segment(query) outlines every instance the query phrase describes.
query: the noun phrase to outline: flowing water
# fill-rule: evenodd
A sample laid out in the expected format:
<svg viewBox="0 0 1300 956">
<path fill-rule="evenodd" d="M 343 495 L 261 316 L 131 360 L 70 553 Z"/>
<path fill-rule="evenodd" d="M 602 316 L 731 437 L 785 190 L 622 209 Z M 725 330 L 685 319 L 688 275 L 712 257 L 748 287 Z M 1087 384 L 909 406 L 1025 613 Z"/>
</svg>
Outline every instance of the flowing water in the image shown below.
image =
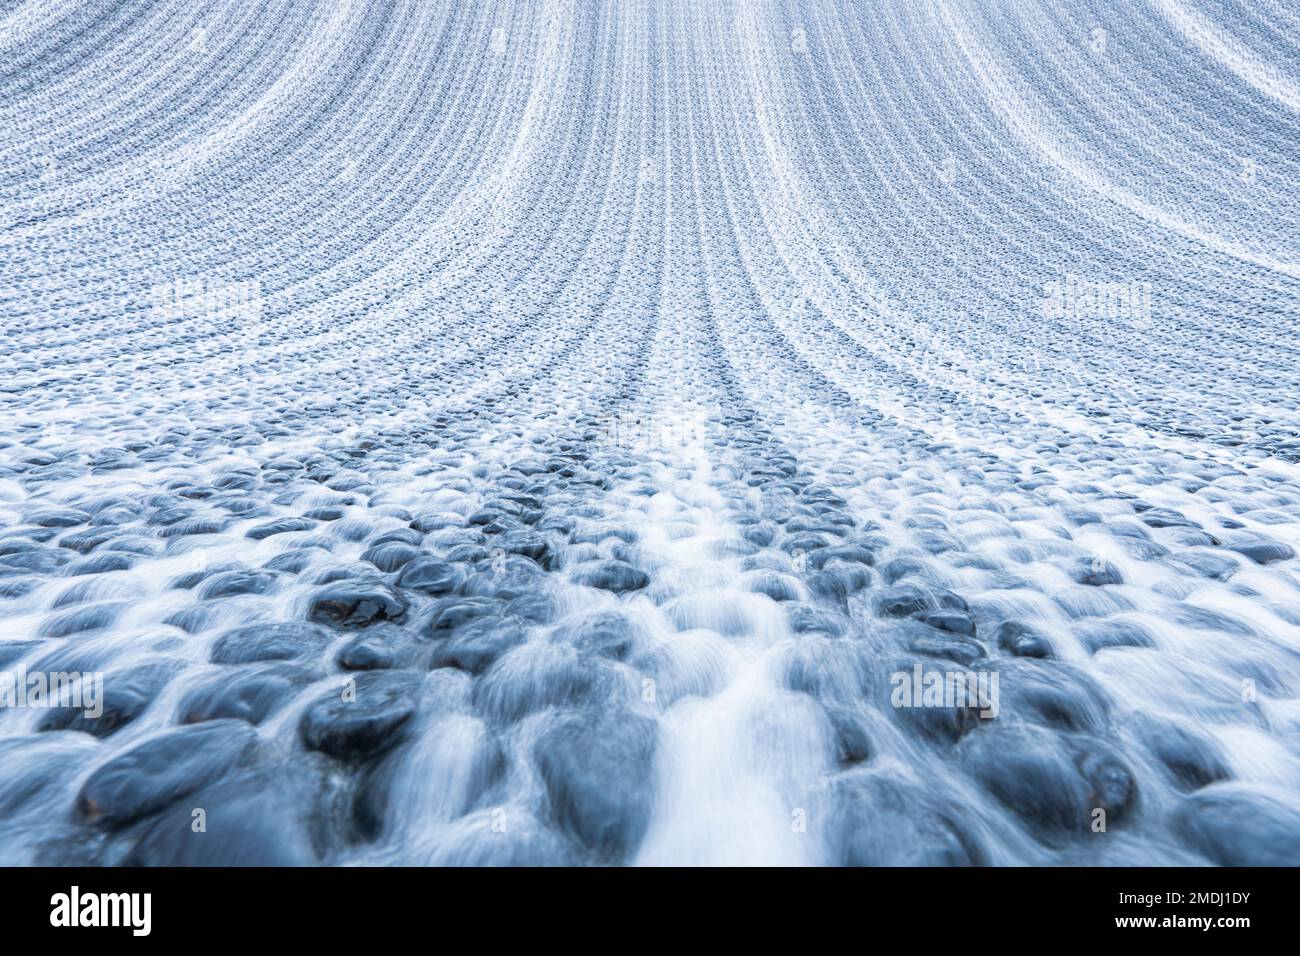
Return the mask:
<svg viewBox="0 0 1300 956">
<path fill-rule="evenodd" d="M 1298 18 L 1281 3 L 886 0 L 882 2 L 306 3 L 6 3 L 0 18 L 0 669 L 0 864 L 1300 864 L 1300 166 Z M 77 675 L 54 707 L 28 691 L 57 675 Z"/>
</svg>

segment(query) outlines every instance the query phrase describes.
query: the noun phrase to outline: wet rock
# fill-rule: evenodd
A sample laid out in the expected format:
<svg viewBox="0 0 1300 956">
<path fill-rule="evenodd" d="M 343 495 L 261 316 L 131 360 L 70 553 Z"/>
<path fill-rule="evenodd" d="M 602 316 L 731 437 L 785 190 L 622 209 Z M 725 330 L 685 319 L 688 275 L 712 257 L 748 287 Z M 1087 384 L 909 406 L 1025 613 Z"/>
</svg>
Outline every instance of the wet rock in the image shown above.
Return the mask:
<svg viewBox="0 0 1300 956">
<path fill-rule="evenodd" d="M 797 516 L 788 520 L 784 526 L 787 533 L 793 534 L 809 532 L 840 536 L 844 533 L 841 528 L 830 522 L 821 520 L 811 517 L 801 517 Z"/>
<path fill-rule="evenodd" d="M 111 626 L 126 608 L 125 602 L 104 602 L 79 608 L 51 616 L 42 624 L 38 632 L 41 637 L 58 638 L 67 637 L 105 629 Z"/>
<path fill-rule="evenodd" d="M 807 564 L 810 569 L 819 570 L 824 567 L 830 562 L 835 561 L 843 562 L 847 564 L 858 564 L 869 567 L 874 565 L 875 559 L 871 550 L 858 545 L 837 545 L 816 550 L 807 556 Z"/>
<path fill-rule="evenodd" d="M 446 528 L 460 526 L 463 520 L 460 516 L 452 513 L 428 513 L 418 515 L 411 520 L 410 525 L 413 529 L 426 534 Z"/>
<path fill-rule="evenodd" d="M 11 578 L 0 581 L 0 599 L 14 599 L 23 597 L 30 593 L 40 584 L 40 580 L 36 578 Z"/>
<path fill-rule="evenodd" d="M 1099 559 L 1081 559 L 1071 567 L 1070 572 L 1072 579 L 1078 584 L 1097 587 L 1124 583 L 1120 570 L 1110 563 Z"/>
<path fill-rule="evenodd" d="M 99 743 L 89 736 L 78 734 L 11 736 L 0 738 L 0 819 L 7 829 L 14 825 L 13 818 L 23 816 L 50 821 L 64 816 L 62 809 L 68 789 L 69 767 L 85 767 L 98 758 Z M 4 858 L 11 864 L 21 859 L 21 851 L 15 842 L 5 840 Z"/>
<path fill-rule="evenodd" d="M 544 535 L 536 532 L 515 531 L 503 535 L 497 544 L 505 553 L 521 555 L 535 561 L 544 568 L 553 567 L 554 559 L 549 543 Z"/>
<path fill-rule="evenodd" d="M 1075 627 L 1075 634 L 1091 654 L 1106 649 L 1130 647 L 1137 648 L 1155 647 L 1155 641 L 1151 634 L 1141 625 L 1134 621 L 1119 618 L 1102 621 L 1090 621 L 1082 622 Z"/>
<path fill-rule="evenodd" d="M 299 767 L 286 765 L 272 768 L 254 768 L 198 789 L 183 803 L 166 812 L 146 830 L 123 862 L 132 866 L 289 867 L 319 864 L 320 822 L 324 816 L 321 796 L 326 787 L 318 775 Z M 203 809 L 203 830 L 194 830 L 194 808 Z"/>
<path fill-rule="evenodd" d="M 347 518 L 334 523 L 329 530 L 331 535 L 348 542 L 359 542 L 367 540 L 374 534 L 375 526 L 371 521 L 358 517 L 356 518 Z"/>
<path fill-rule="evenodd" d="M 893 712 L 895 717 L 912 734 L 934 743 L 948 745 L 954 744 L 979 727 L 984 720 L 976 707 L 959 703 L 950 705 L 945 703 L 935 706 L 917 706 L 896 708 Z"/>
<path fill-rule="evenodd" d="M 626 709 L 608 707 L 562 718 L 537 740 L 535 756 L 554 820 L 600 859 L 611 862 L 623 862 L 636 850 L 648 826 L 654 793 L 653 770 L 658 725 L 651 719 Z"/>
<path fill-rule="evenodd" d="M 942 554 L 946 552 L 962 550 L 960 540 L 951 535 L 933 531 L 918 531 L 913 533 L 912 537 L 918 547 L 931 554 Z"/>
<path fill-rule="evenodd" d="M 212 483 L 212 488 L 221 491 L 251 491 L 255 489 L 257 483 L 255 477 L 240 473 L 229 473 L 218 477 Z"/>
<path fill-rule="evenodd" d="M 270 509 L 264 506 L 259 499 L 251 498 L 228 499 L 220 502 L 220 507 L 231 514 L 243 519 L 249 519 L 263 517 L 268 517 L 271 513 Z"/>
<path fill-rule="evenodd" d="M 13 555 L 42 550 L 40 541 L 30 534 L 12 535 L 0 539 L 0 557 L 8 557 Z M 103 540 L 99 540 L 84 550 L 87 552 Z"/>
<path fill-rule="evenodd" d="M 438 648 L 432 660 L 432 667 L 454 667 L 475 674 L 481 673 L 506 651 L 524 642 L 527 637 L 527 623 L 524 619 L 493 615 L 473 619 L 456 629 L 452 637 Z"/>
<path fill-rule="evenodd" d="M 8 641 L 0 642 L 0 668 L 7 668 L 35 649 L 41 646 L 42 642 L 35 640 L 25 640 L 23 641 Z"/>
<path fill-rule="evenodd" d="M 304 687 L 314 679 L 312 672 L 290 664 L 272 663 L 219 674 L 202 686 L 188 693 L 181 701 L 178 712 L 180 721 L 186 724 L 225 719 L 237 719 L 256 725 L 284 706 Z"/>
<path fill-rule="evenodd" d="M 553 622 L 563 613 L 564 607 L 562 601 L 549 591 L 534 591 L 511 599 L 506 605 L 504 612 L 509 615 L 518 616 L 537 624 L 548 624 Z"/>
<path fill-rule="evenodd" d="M 397 579 L 397 585 L 402 588 L 414 589 L 430 595 L 439 596 L 454 592 L 464 581 L 464 573 L 454 564 L 432 556 L 422 556 L 415 558 L 406 564 Z"/>
<path fill-rule="evenodd" d="M 972 773 L 1005 807 L 1013 812 L 1030 828 L 1039 831 L 1088 832 L 1093 820 L 1092 790 L 1077 768 L 1063 741 L 1056 735 L 1040 728 L 1021 727 L 993 733 L 972 735 L 964 744 L 965 756 Z"/>
<path fill-rule="evenodd" d="M 1205 532 L 1188 528 L 1169 529 L 1164 536 L 1165 544 L 1176 545 L 1180 548 L 1204 548 L 1217 547 L 1223 544 L 1221 540 Z"/>
<path fill-rule="evenodd" d="M 623 562 L 610 561 L 583 566 L 574 573 L 573 580 L 578 584 L 610 591 L 619 594 L 642 589 L 649 585 L 649 577 L 643 572 Z"/>
<path fill-rule="evenodd" d="M 865 722 L 859 714 L 845 707 L 831 705 L 824 708 L 833 731 L 837 763 L 842 767 L 846 767 L 862 763 L 870 759 L 872 752 L 871 740 Z"/>
<path fill-rule="evenodd" d="M 154 541 L 138 536 L 129 536 L 106 542 L 103 546 L 104 550 L 152 557 L 159 553 L 159 549 Z"/>
<path fill-rule="evenodd" d="M 594 706 L 608 699 L 614 688 L 613 677 L 607 665 L 561 642 L 526 642 L 502 654 L 473 686 L 472 700 L 476 711 L 487 719 L 504 723 L 514 722 L 548 707 L 569 707 Z"/>
<path fill-rule="evenodd" d="M 606 523 L 600 523 L 576 527 L 570 534 L 570 541 L 574 544 L 599 544 L 607 541 L 612 537 L 627 543 L 634 543 L 639 539 L 636 531 L 630 528 Z"/>
<path fill-rule="evenodd" d="M 220 519 L 198 518 L 180 522 L 164 529 L 159 536 L 166 538 L 176 538 L 221 533 L 226 527 L 228 523 Z"/>
<path fill-rule="evenodd" d="M 846 632 L 846 625 L 843 618 L 828 611 L 805 604 L 787 606 L 787 619 L 790 630 L 797 634 L 818 633 L 838 637 Z"/>
<path fill-rule="evenodd" d="M 888 777 L 883 772 L 861 770 L 834 778 L 829 794 L 830 806 L 826 837 L 835 866 L 978 866 L 988 864 L 988 853 L 962 821 L 967 814 L 960 806 L 949 804 L 931 790 Z"/>
<path fill-rule="evenodd" d="M 361 555 L 361 559 L 374 565 L 382 572 L 389 573 L 397 571 L 408 565 L 423 553 L 419 549 L 410 545 L 396 542 L 391 542 L 370 547 Z"/>
<path fill-rule="evenodd" d="M 912 637 L 908 643 L 909 649 L 916 653 L 951 661 L 965 667 L 972 667 L 975 662 L 984 657 L 984 650 L 978 642 L 958 635 L 930 629 Z"/>
<path fill-rule="evenodd" d="M 1059 589 L 1053 595 L 1054 602 L 1072 619 L 1095 618 L 1118 614 L 1135 610 L 1134 603 L 1116 591 L 1087 586 L 1080 586 Z"/>
<path fill-rule="evenodd" d="M 1228 580 L 1239 568 L 1238 562 L 1226 556 L 1204 551 L 1188 551 L 1171 556 L 1168 560 L 1170 564 L 1181 570 L 1201 577 L 1224 581 Z"/>
<path fill-rule="evenodd" d="M 61 591 L 50 605 L 51 610 L 58 610 L 115 596 L 121 596 L 123 589 L 100 578 L 88 578 L 76 582 Z"/>
<path fill-rule="evenodd" d="M 552 531 L 567 535 L 572 534 L 576 526 L 574 519 L 562 515 L 550 514 L 535 525 L 535 530 L 541 532 Z"/>
<path fill-rule="evenodd" d="M 1092 808 L 1105 810 L 1108 827 L 1129 817 L 1137 806 L 1139 790 L 1135 776 L 1124 759 L 1108 743 L 1083 736 L 1075 736 L 1068 743 L 1077 770 L 1088 786 L 1087 801 Z"/>
<path fill-rule="evenodd" d="M 377 581 L 353 580 L 330 584 L 317 593 L 310 601 L 309 620 L 339 628 L 361 628 L 380 621 L 401 622 L 405 617 L 409 603 L 395 590 Z"/>
<path fill-rule="evenodd" d="M 567 641 L 581 652 L 594 654 L 614 660 L 624 661 L 632 654 L 638 639 L 637 631 L 632 622 L 623 614 L 612 611 L 594 613 L 580 620 L 565 622 L 556 631 L 556 639 Z"/>
<path fill-rule="evenodd" d="M 316 526 L 316 522 L 305 518 L 298 518 L 288 517 L 279 519 L 253 527 L 246 533 L 246 537 L 255 540 L 262 540 L 277 535 L 286 533 L 310 530 Z"/>
<path fill-rule="evenodd" d="M 795 601 L 801 599 L 801 592 L 796 579 L 789 575 L 771 571 L 755 571 L 746 576 L 745 587 L 751 592 L 765 595 L 775 601 Z"/>
<path fill-rule="evenodd" d="M 810 593 L 841 606 L 846 605 L 849 597 L 865 588 L 870 582 L 869 573 L 861 566 L 836 562 L 829 565 L 823 570 L 807 576 L 805 580 Z"/>
<path fill-rule="evenodd" d="M 1109 700 L 1096 682 L 1081 670 L 1062 661 L 1046 661 L 1027 658 L 1009 658 L 999 662 L 1002 710 L 1046 727 L 1105 736 L 1109 727 Z"/>
<path fill-rule="evenodd" d="M 949 610 L 923 611 L 916 616 L 917 620 L 933 628 L 954 634 L 974 638 L 976 631 L 975 624 L 970 615 L 964 612 Z"/>
<path fill-rule="evenodd" d="M 1141 520 L 1150 527 L 1161 528 L 1176 528 L 1181 527 L 1200 528 L 1200 525 L 1178 512 L 1171 509 L 1150 509 L 1142 514 Z"/>
<path fill-rule="evenodd" d="M 267 594 L 275 588 L 278 576 L 271 572 L 251 570 L 236 570 L 218 573 L 207 579 L 200 588 L 198 594 L 201 600 L 210 600 L 246 594 Z"/>
<path fill-rule="evenodd" d="M 956 610 L 966 613 L 970 610 L 965 601 L 951 592 L 943 589 L 908 583 L 889 586 L 874 596 L 874 603 L 878 613 L 886 616 L 901 617 L 916 615 L 929 610 Z"/>
<path fill-rule="evenodd" d="M 1300 866 L 1300 810 L 1291 794 L 1275 793 L 1236 783 L 1215 783 L 1192 795 L 1175 814 L 1175 826 L 1187 842 L 1213 862 L 1225 866 Z"/>
<path fill-rule="evenodd" d="M 508 601 L 545 591 L 551 585 L 551 579 L 530 559 L 514 555 L 506 556 L 499 553 L 489 560 L 479 564 L 473 573 L 468 575 L 462 589 L 465 594 Z"/>
<path fill-rule="evenodd" d="M 48 508 L 33 513 L 28 519 L 31 524 L 45 528 L 63 528 L 74 527 L 89 521 L 92 516 L 83 511 L 67 508 Z"/>
<path fill-rule="evenodd" d="M 452 632 L 471 621 L 498 612 L 501 606 L 500 602 L 482 597 L 465 597 L 446 600 L 437 607 L 429 623 L 428 630 L 430 636 L 437 638 Z"/>
<path fill-rule="evenodd" d="M 380 623 L 368 628 L 355 636 L 342 647 L 335 658 L 338 666 L 345 670 L 379 670 L 393 668 L 401 658 L 405 647 L 415 637 L 397 626 Z"/>
<path fill-rule="evenodd" d="M 322 695 L 304 712 L 299 725 L 300 736 L 305 747 L 344 760 L 364 759 L 386 750 L 400 741 L 409 722 L 416 712 L 421 681 L 417 675 L 395 671 L 373 671 L 358 674 Z"/>
<path fill-rule="evenodd" d="M 218 621 L 212 605 L 203 605 L 184 609 L 171 615 L 164 619 L 164 623 L 170 626 L 178 628 L 188 634 L 199 634 Z"/>
<path fill-rule="evenodd" d="M 483 546 L 472 544 L 462 544 L 449 548 L 443 556 L 446 561 L 458 564 L 475 564 L 491 557 L 491 553 Z"/>
<path fill-rule="evenodd" d="M 7 555 L 0 559 L 0 575 L 6 571 L 10 573 L 32 572 L 43 574 L 54 574 L 72 561 L 72 556 L 67 550 L 41 547 Z"/>
<path fill-rule="evenodd" d="M 1274 562 L 1290 560 L 1296 556 L 1294 548 L 1281 542 L 1266 540 L 1251 541 L 1230 543 L 1226 545 L 1227 549 L 1242 555 L 1259 564 L 1269 564 Z"/>
<path fill-rule="evenodd" d="M 413 547 L 419 546 L 423 538 L 422 534 L 408 527 L 392 529 L 379 534 L 369 540 L 370 548 L 377 548 L 387 544 L 401 544 Z"/>
<path fill-rule="evenodd" d="M 89 710 L 85 707 L 61 707 L 49 711 L 39 724 L 41 731 L 61 730 L 80 731 L 99 738 L 106 738 L 133 721 L 148 708 L 175 673 L 176 667 L 165 664 L 141 665 L 125 672 L 110 673 L 104 677 L 101 697 L 93 702 L 96 706 Z M 92 703 L 85 698 L 83 689 L 82 703 Z"/>
<path fill-rule="evenodd" d="M 219 778 L 235 767 L 250 761 L 257 751 L 257 734 L 246 722 L 222 720 L 173 729 L 142 742 L 97 768 L 83 785 L 77 798 L 78 809 L 86 819 L 118 826 L 140 819 Z"/>
<path fill-rule="evenodd" d="M 213 644 L 210 659 L 215 664 L 244 664 L 261 661 L 286 660 L 310 657 L 323 651 L 330 644 L 331 634 L 326 628 L 304 622 L 253 624 L 225 632 Z"/>
<path fill-rule="evenodd" d="M 129 570 L 135 563 L 135 559 L 131 555 L 109 552 L 105 552 L 74 561 L 67 565 L 63 570 L 63 575 L 70 576 L 92 575 L 116 571 Z"/>
<path fill-rule="evenodd" d="M 1216 745 L 1190 728 L 1172 720 L 1140 714 L 1134 721 L 1138 737 L 1183 788 L 1196 789 L 1229 779 L 1231 775 Z"/>
<path fill-rule="evenodd" d="M 299 574 L 312 563 L 314 556 L 311 551 L 289 551 L 281 554 L 267 561 L 263 566 L 264 570 L 289 574 Z"/>
<path fill-rule="evenodd" d="M 833 543 L 832 539 L 822 534 L 804 532 L 787 536 L 781 543 L 781 548 L 788 554 L 800 553 L 807 556 L 818 549 L 828 547 Z"/>
<path fill-rule="evenodd" d="M 467 522 L 470 526 L 481 527 L 489 525 L 499 520 L 504 517 L 508 517 L 504 512 L 496 508 L 486 508 L 477 511 L 468 517 Z"/>
<path fill-rule="evenodd" d="M 846 638 L 835 638 L 812 633 L 792 648 L 782 665 L 782 685 L 789 690 L 807 694 L 825 706 L 856 707 L 864 700 L 883 703 L 888 700 L 889 686 L 882 681 L 874 679 L 874 660 L 871 654 L 860 642 Z"/>
<path fill-rule="evenodd" d="M 65 535 L 59 539 L 59 545 L 82 554 L 88 554 L 101 545 L 111 540 L 120 532 L 111 529 L 97 528 Z M 17 546 L 17 542 L 10 540 L 0 544 L 0 556 L 19 551 L 24 549 Z"/>
<path fill-rule="evenodd" d="M 1028 625 L 1017 621 L 1006 621 L 999 625 L 995 637 L 996 642 L 1001 649 L 1009 654 L 1020 657 L 1037 658 L 1051 658 L 1053 655 L 1051 642 L 1045 635 Z"/>
<path fill-rule="evenodd" d="M 239 570 L 238 566 L 223 565 L 215 567 L 204 567 L 182 574 L 171 580 L 170 587 L 181 590 L 191 590 L 213 575 L 224 570 Z"/>
</svg>

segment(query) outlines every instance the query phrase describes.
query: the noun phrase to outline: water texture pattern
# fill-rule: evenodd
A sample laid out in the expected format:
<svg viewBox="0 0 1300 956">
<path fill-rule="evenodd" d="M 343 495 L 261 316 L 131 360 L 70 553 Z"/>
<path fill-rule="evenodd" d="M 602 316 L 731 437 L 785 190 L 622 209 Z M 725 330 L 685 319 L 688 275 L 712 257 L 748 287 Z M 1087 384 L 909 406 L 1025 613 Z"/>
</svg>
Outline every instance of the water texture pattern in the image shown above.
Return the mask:
<svg viewBox="0 0 1300 956">
<path fill-rule="evenodd" d="M 1286 0 L 501 1 L 5 2 L 0 3 L 0 661 L 5 674 L 103 681 L 97 706 L 13 694 L 0 712 L 0 864 L 1297 864 L 1300 852 L 1300 13 Z"/>
</svg>

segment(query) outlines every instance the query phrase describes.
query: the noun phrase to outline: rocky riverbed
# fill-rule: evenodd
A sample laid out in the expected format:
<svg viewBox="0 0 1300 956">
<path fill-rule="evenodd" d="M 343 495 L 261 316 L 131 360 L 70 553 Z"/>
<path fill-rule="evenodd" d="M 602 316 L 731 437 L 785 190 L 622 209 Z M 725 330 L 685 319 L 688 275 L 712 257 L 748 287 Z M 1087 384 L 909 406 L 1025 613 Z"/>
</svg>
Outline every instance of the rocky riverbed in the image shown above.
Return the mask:
<svg viewBox="0 0 1300 956">
<path fill-rule="evenodd" d="M 947 0 L 787 3 L 83 3 L 0 3 L 0 668 L 12 675 L 84 675 L 97 701 L 12 699 L 0 712 L 0 864 L 1300 864 L 1300 164 L 1298 20 L 1284 5 L 1171 0 L 1137 4 Z"/>
</svg>

